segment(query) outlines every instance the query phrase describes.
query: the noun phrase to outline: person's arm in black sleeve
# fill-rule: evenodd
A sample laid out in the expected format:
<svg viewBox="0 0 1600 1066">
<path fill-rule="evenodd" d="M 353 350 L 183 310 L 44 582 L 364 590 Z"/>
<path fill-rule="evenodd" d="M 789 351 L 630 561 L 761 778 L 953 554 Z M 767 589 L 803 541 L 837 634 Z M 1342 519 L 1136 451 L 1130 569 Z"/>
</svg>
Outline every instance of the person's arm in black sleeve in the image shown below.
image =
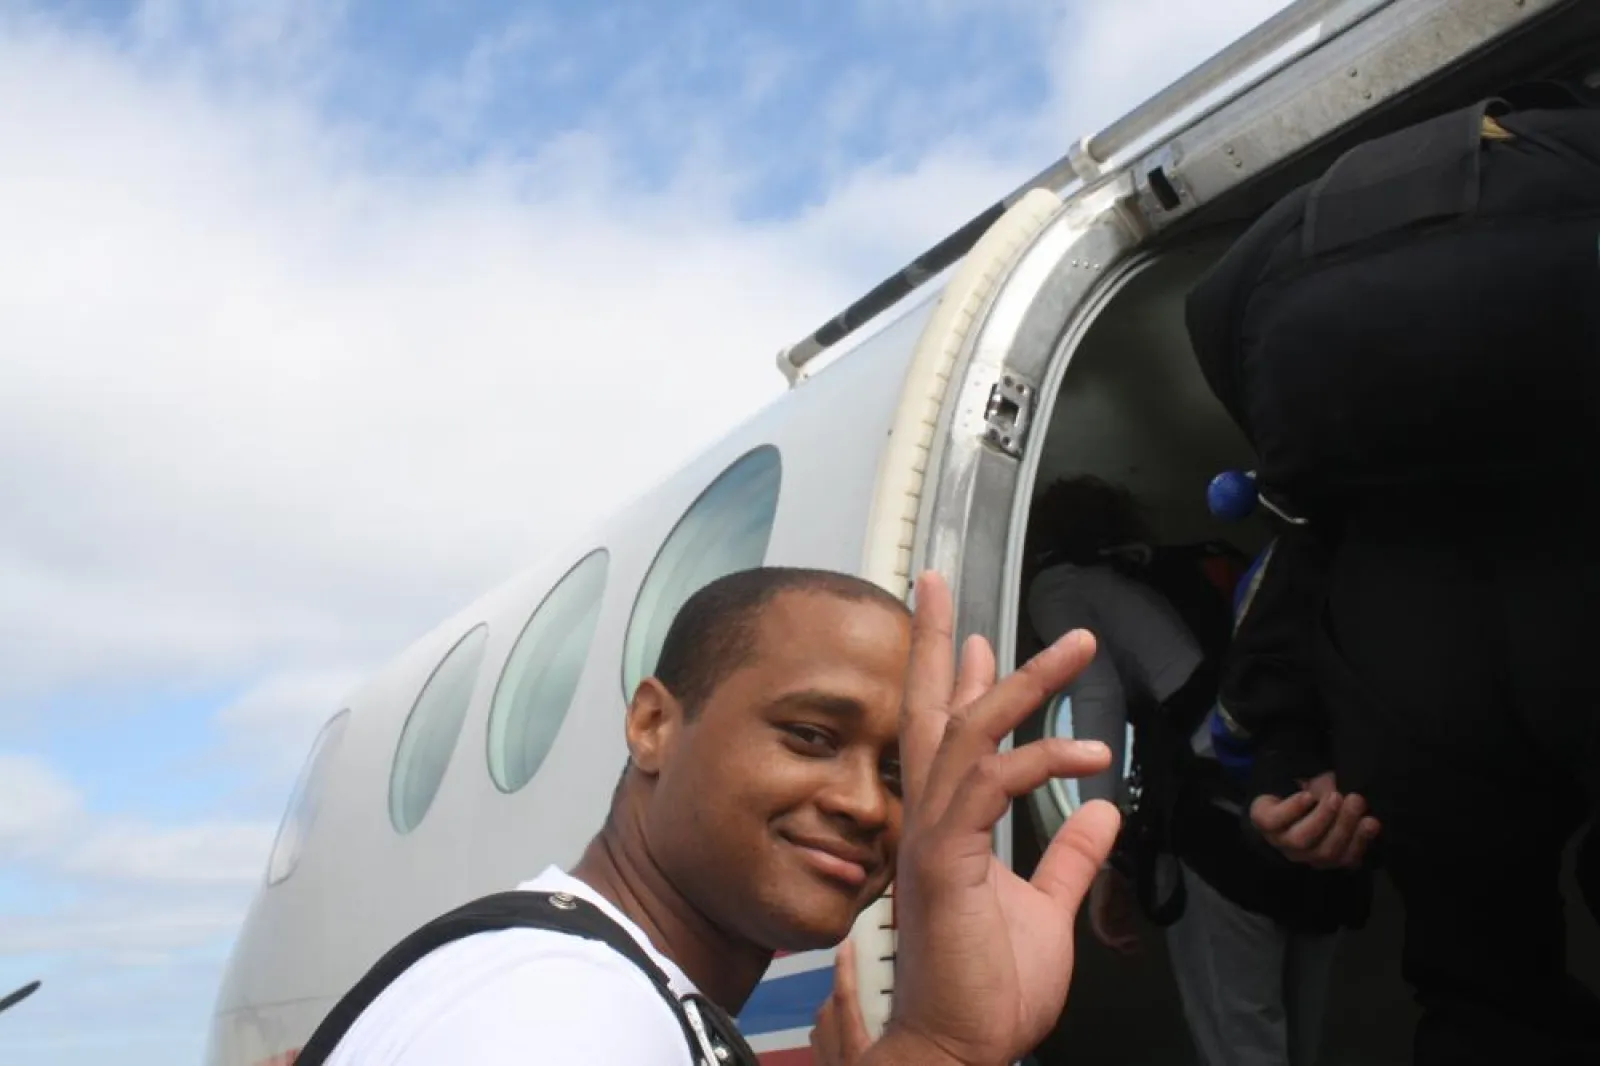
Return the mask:
<svg viewBox="0 0 1600 1066">
<path fill-rule="evenodd" d="M 1230 650 L 1222 666 L 1219 686 L 1217 722 L 1212 733 L 1220 751 L 1248 752 L 1251 762 L 1245 787 L 1249 795 L 1289 796 L 1300 790 L 1302 782 L 1332 768 L 1329 722 L 1324 704 L 1318 696 L 1312 658 L 1314 640 L 1321 617 L 1327 572 L 1325 550 L 1308 532 L 1290 530 L 1274 542 L 1247 592 Z"/>
</svg>

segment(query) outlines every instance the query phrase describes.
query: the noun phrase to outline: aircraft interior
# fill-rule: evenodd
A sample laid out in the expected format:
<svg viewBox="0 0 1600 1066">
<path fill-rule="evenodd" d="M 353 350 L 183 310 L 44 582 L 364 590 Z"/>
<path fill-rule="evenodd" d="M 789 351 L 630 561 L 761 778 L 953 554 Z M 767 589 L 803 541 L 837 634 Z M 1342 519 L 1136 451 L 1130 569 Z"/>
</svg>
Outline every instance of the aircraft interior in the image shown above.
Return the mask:
<svg viewBox="0 0 1600 1066">
<path fill-rule="evenodd" d="M 1106 306 L 1071 358 L 1052 410 L 1034 490 L 1057 478 L 1087 473 L 1125 485 L 1137 494 L 1160 542 L 1174 544 L 1224 538 L 1251 555 L 1264 546 L 1270 531 L 1257 516 L 1231 526 L 1212 518 L 1206 505 L 1206 485 L 1217 472 L 1251 468 L 1251 450 L 1199 375 L 1184 328 L 1184 296 L 1227 242 L 1215 237 L 1167 252 L 1131 280 Z M 1162 931 L 1141 920 L 1141 952 L 1134 958 L 1115 954 L 1095 940 L 1081 916 L 1077 963 L 1069 1004 L 1054 1034 L 1036 1053 L 1040 1066 L 1091 1061 L 1101 1064 L 1177 1064 L 1197 1061 L 1181 1010 Z M 1367 928 L 1345 937 L 1339 947 L 1319 1062 L 1327 1066 L 1396 1066 L 1409 1062 L 1416 1011 L 1400 973 L 1402 917 L 1394 892 L 1381 876 Z M 1572 878 L 1570 855 L 1563 888 L 1568 907 L 1568 940 L 1572 968 L 1584 980 L 1600 984 L 1600 931 L 1585 910 Z M 1017 803 L 1012 823 L 1013 851 L 1018 870 L 1030 871 L 1040 855 L 1041 824 L 1024 803 Z M 1492 782 L 1485 782 L 1484 802 L 1496 802 Z"/>
</svg>

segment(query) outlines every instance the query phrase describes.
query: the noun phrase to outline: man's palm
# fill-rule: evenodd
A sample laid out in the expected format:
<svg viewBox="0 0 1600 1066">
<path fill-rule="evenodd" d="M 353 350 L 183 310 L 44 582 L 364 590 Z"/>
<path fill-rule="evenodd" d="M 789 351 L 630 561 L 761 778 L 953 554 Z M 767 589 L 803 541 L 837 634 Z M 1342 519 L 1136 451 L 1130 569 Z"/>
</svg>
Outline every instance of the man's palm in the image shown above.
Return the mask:
<svg viewBox="0 0 1600 1066">
<path fill-rule="evenodd" d="M 981 638 L 967 642 L 958 679 L 954 678 L 948 591 L 934 578 L 919 586 L 916 627 L 902 733 L 906 818 L 896 899 L 902 933 L 897 961 L 896 1023 L 914 1029 L 961 1062 L 1009 1062 L 1027 1052 L 1048 1032 L 1060 1014 L 1072 974 L 1075 914 L 1116 836 L 1120 816 L 1105 802 L 1088 803 L 1069 819 L 1047 850 L 1030 882 L 1003 866 L 993 853 L 993 828 L 1016 797 L 1057 776 L 1085 776 L 1108 767 L 1111 753 L 1103 746 L 1051 738 L 1002 754 L 998 744 L 1052 693 L 1070 682 L 1094 655 L 1093 640 L 1085 635 L 1065 638 L 996 686 L 993 655 Z"/>
</svg>

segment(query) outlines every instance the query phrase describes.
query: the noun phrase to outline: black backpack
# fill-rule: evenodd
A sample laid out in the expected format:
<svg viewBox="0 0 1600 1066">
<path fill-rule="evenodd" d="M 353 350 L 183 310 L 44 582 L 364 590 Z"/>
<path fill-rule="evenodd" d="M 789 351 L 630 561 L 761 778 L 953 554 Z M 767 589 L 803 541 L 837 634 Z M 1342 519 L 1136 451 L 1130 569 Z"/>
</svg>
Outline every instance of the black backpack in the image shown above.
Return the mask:
<svg viewBox="0 0 1600 1066">
<path fill-rule="evenodd" d="M 1229 783 L 1192 752 L 1191 739 L 1215 703 L 1219 670 L 1232 640 L 1232 590 L 1250 561 L 1237 547 L 1219 540 L 1200 543 L 1157 547 L 1145 564 L 1116 568 L 1158 591 L 1176 611 L 1201 649 L 1203 660 L 1182 688 L 1157 707 L 1129 706 L 1133 735 L 1129 783 L 1131 804 L 1113 861 L 1130 879 L 1145 916 L 1158 926 L 1170 925 L 1184 913 L 1187 893 L 1172 860 L 1188 857 L 1181 831 L 1185 812 L 1229 791 Z"/>
<path fill-rule="evenodd" d="M 516 890 L 480 898 L 429 922 L 388 951 L 330 1011 L 295 1059 L 296 1066 L 322 1066 L 363 1011 L 409 967 L 439 947 L 468 935 L 513 928 L 542 929 L 586 938 L 605 944 L 643 971 L 672 1010 L 682 1028 L 694 1066 L 759 1066 L 755 1055 L 725 1011 L 698 994 L 680 998 L 671 990 L 668 978 L 626 931 L 590 903 L 566 893 L 546 893 Z"/>
<path fill-rule="evenodd" d="M 1215 705 L 1221 688 L 1239 689 L 1239 676 L 1261 671 L 1256 647 L 1240 645 L 1234 627 L 1234 593 L 1249 560 L 1225 541 L 1161 548 L 1138 575 L 1173 603 L 1206 655 L 1184 686 L 1158 707 L 1132 708 L 1134 738 L 1130 788 L 1132 803 L 1114 854 L 1114 863 L 1131 881 L 1142 912 L 1157 927 L 1178 922 L 1187 908 L 1187 887 L 1177 861 L 1235 905 L 1301 932 L 1320 934 L 1366 923 L 1371 880 L 1361 872 L 1318 870 L 1290 861 L 1257 839 L 1248 824 L 1246 788 L 1231 779 L 1216 760 L 1201 757 L 1192 747 L 1193 737 Z M 1255 624 L 1243 631 L 1248 639 L 1271 617 L 1257 605 L 1246 618 Z M 1273 630 L 1296 626 L 1303 617 L 1291 603 L 1291 615 Z"/>
<path fill-rule="evenodd" d="M 1481 491 L 1499 485 L 1587 476 L 1581 465 L 1600 443 L 1600 112 L 1580 89 L 1532 84 L 1371 140 L 1346 151 L 1320 177 L 1283 198 L 1241 235 L 1187 297 L 1187 327 L 1203 377 L 1258 453 L 1261 484 L 1316 514 L 1373 491 Z"/>
<path fill-rule="evenodd" d="M 1161 870 L 1178 853 L 1174 830 L 1180 804 L 1227 784 L 1219 775 L 1208 775 L 1188 744 L 1215 700 L 1218 667 L 1229 647 L 1232 629 L 1232 590 L 1250 560 L 1225 540 L 1195 543 L 1155 546 L 1144 552 L 1111 550 L 1086 559 L 1070 558 L 1059 552 L 1043 552 L 1031 567 L 1031 575 L 1062 563 L 1106 566 L 1157 591 L 1174 609 L 1202 651 L 1202 661 L 1183 687 L 1157 707 L 1130 701 L 1128 710 L 1133 736 L 1130 764 L 1130 806 L 1110 862 L 1131 879 L 1145 915 L 1158 925 L 1168 925 L 1182 915 L 1187 897 L 1180 880 L 1164 889 Z M 1042 637 L 1025 624 L 1021 630 L 1034 644 L 1043 647 Z"/>
<path fill-rule="evenodd" d="M 1231 643 L 1233 626 L 1233 598 L 1235 586 L 1249 565 L 1250 559 L 1230 542 L 1210 539 L 1203 542 L 1156 547 L 1146 565 L 1131 573 L 1154 588 L 1177 610 L 1208 662 L 1218 662 L 1226 653 Z"/>
</svg>

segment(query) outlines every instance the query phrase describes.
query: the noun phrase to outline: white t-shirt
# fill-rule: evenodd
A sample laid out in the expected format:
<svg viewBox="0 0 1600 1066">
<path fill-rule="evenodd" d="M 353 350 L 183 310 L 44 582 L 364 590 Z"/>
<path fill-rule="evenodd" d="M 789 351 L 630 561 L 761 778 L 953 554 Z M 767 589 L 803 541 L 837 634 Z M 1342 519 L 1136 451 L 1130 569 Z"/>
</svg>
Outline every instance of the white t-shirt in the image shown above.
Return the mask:
<svg viewBox="0 0 1600 1066">
<path fill-rule="evenodd" d="M 381 993 L 350 1029 L 328 1060 L 328 1066 L 538 1066 L 542 1064 L 613 1063 L 640 1066 L 692 1066 L 688 1045 L 677 1019 L 646 974 L 605 944 L 574 935 L 531 929 L 511 929 L 473 935 L 443 946 L 418 961 Z M 552 866 L 518 888 L 544 892 L 562 891 L 591 902 L 630 933 L 666 975 L 679 997 L 697 991 L 681 970 L 653 947 L 645 933 L 591 887 Z"/>
</svg>

